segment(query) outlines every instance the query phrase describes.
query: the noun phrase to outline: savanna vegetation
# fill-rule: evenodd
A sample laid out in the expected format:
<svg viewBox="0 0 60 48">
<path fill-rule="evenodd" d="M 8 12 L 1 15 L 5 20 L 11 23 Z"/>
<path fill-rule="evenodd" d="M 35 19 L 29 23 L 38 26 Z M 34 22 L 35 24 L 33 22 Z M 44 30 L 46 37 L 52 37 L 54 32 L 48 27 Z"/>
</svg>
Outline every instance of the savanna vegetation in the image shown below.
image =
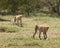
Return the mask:
<svg viewBox="0 0 60 48">
<path fill-rule="evenodd" d="M 0 16 L 1 20 L 0 21 L 0 47 L 3 48 L 59 48 L 60 46 L 60 42 L 59 44 L 60 40 L 60 20 L 59 22 L 60 18 L 59 15 L 57 18 L 57 15 L 48 16 L 50 15 L 47 16 L 46 14 L 41 14 L 40 16 L 34 17 L 36 16 L 28 17 L 23 17 L 23 27 L 20 27 L 16 25 L 14 25 L 12 21 L 14 16 L 2 16 L 4 17 Z M 32 37 L 34 33 L 34 30 L 35 24 L 49 24 L 49 29 L 47 33 L 48 38 L 45 40 L 42 39 L 41 41 L 38 37 L 39 33 L 38 31 L 35 37 L 35 39 L 32 38 L 34 37 Z M 41 35 L 42 37 L 43 39 L 43 35 Z M 1 31 L 1 29 L 2 29 L 2 30 Z"/>
<path fill-rule="evenodd" d="M 0 48 L 60 48 L 60 0 L 0 0 Z M 42 40 L 40 40 L 38 36 L 39 36 L 39 32 L 38 31 L 35 37 L 35 39 L 33 39 L 33 35 L 35 31 L 34 28 L 35 30 L 35 25 L 37 24 L 48 24 L 49 25 L 49 29 L 47 33 L 47 39 L 45 40 L 43 40 L 43 33 L 41 34 Z M 19 25 L 14 24 L 14 19 L 15 15 L 23 15 L 22 20 L 23 27 L 17 26 Z"/>
<path fill-rule="evenodd" d="M 38 1 L 34 0 L 0 0 L 0 14 L 4 15 L 9 14 L 15 14 L 13 15 L 19 14 L 23 14 L 27 16 L 32 15 L 30 14 L 35 14 L 39 12 L 40 13 L 41 12 L 48 13 L 52 13 L 50 14 L 54 13 L 58 13 L 56 14 L 60 15 L 60 0 L 36 0 Z"/>
</svg>

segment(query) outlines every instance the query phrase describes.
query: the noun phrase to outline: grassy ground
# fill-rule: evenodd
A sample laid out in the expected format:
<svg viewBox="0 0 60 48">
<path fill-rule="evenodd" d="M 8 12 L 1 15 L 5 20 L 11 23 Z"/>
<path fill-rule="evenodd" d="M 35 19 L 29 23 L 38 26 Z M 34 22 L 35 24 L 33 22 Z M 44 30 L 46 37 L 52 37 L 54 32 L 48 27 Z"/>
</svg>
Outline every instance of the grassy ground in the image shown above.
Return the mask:
<svg viewBox="0 0 60 48">
<path fill-rule="evenodd" d="M 48 16 L 44 15 L 46 16 L 42 15 L 41 16 L 33 17 L 23 17 L 23 27 L 20 27 L 16 25 L 13 25 L 12 19 L 13 21 L 13 16 L 2 16 L 4 17 L 0 16 L 1 19 L 0 24 L 0 29 L 2 26 L 5 30 L 5 32 L 0 32 L 0 48 L 60 48 L 60 18 L 56 16 L 52 16 L 46 15 Z M 32 38 L 32 36 L 34 32 L 34 28 L 35 24 L 49 24 L 50 27 L 47 33 L 48 35 L 48 39 L 46 40 L 39 40 L 38 36 L 38 32 L 36 35 L 35 39 Z M 10 33 L 11 32 L 13 33 Z"/>
</svg>

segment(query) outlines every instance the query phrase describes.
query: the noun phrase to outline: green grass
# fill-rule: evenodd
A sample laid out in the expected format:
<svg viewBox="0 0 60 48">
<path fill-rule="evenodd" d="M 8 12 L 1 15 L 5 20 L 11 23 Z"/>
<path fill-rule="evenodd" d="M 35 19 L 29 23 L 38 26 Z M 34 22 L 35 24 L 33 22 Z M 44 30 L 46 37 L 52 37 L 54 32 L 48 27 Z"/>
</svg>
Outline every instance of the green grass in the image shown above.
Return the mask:
<svg viewBox="0 0 60 48">
<path fill-rule="evenodd" d="M 32 16 L 34 17 L 23 17 L 23 27 L 20 27 L 16 25 L 13 25 L 13 21 L 11 20 L 13 20 L 13 16 L 2 16 L 4 17 L 0 16 L 1 19 L 8 20 L 6 21 L 0 21 L 0 28 L 6 29 L 5 30 L 5 32 L 0 32 L 0 48 L 60 48 L 60 18 L 55 15 L 56 16 L 51 16 L 47 15 L 46 17 L 46 15 L 42 16 L 44 15 L 40 16 L 42 15 L 36 17 Z M 48 39 L 46 40 L 42 40 L 44 39 L 40 40 L 38 37 L 38 32 L 36 35 L 35 39 L 32 38 L 32 36 L 34 32 L 35 23 L 36 24 L 49 24 L 49 28 L 50 27 L 47 33 L 48 35 Z M 7 21 L 10 20 L 12 21 Z M 9 32 L 10 32 L 10 33 L 9 34 Z M 12 33 L 11 34 L 11 32 L 12 32 Z"/>
</svg>

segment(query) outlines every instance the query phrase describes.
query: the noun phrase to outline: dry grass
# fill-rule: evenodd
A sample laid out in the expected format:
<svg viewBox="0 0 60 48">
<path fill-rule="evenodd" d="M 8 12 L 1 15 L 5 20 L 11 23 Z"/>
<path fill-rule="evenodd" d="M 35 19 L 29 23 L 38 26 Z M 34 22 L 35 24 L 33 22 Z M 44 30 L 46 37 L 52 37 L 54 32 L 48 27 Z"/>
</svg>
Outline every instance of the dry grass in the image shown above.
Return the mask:
<svg viewBox="0 0 60 48">
<path fill-rule="evenodd" d="M 24 26 L 23 27 L 20 27 L 16 25 L 13 25 L 12 19 L 13 19 L 13 16 L 3 16 L 3 17 L 0 17 L 4 19 L 11 20 L 11 21 L 0 21 L 0 26 L 6 27 L 5 29 L 7 28 L 7 30 L 4 32 L 3 33 L 0 33 L 0 48 L 59 48 L 60 47 L 60 18 L 57 18 L 57 17 L 49 17 L 49 16 L 44 16 L 44 17 L 43 16 L 40 16 L 40 17 L 27 17 L 27 18 L 26 17 L 23 17 L 23 24 Z M 49 24 L 50 27 L 47 33 L 48 34 L 48 39 L 47 40 L 39 40 L 39 38 L 38 38 L 38 33 L 36 34 L 36 38 L 34 39 L 32 38 L 32 36 L 34 32 L 34 27 L 35 27 L 35 24 Z M 12 33 L 8 33 L 8 31 L 12 31 Z M 14 33 L 13 31 L 15 31 Z M 12 30 L 14 30 L 12 31 Z M 7 31 L 7 32 L 6 31 Z"/>
</svg>

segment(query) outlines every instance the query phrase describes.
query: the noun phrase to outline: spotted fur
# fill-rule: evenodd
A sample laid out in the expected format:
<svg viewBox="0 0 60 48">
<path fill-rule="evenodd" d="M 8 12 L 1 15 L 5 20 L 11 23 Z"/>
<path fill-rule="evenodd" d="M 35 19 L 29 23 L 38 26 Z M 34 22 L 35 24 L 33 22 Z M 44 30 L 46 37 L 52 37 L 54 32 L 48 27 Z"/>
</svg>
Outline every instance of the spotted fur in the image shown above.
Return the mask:
<svg viewBox="0 0 60 48">
<path fill-rule="evenodd" d="M 24 16 L 20 15 L 16 15 L 14 18 L 14 22 L 15 22 L 22 27 L 23 26 L 22 23 L 22 17 Z"/>
<path fill-rule="evenodd" d="M 35 25 L 35 33 L 33 34 L 33 38 L 35 38 L 35 34 L 36 34 L 38 30 L 39 32 L 39 37 L 41 40 L 41 33 L 43 32 L 44 39 L 48 38 L 47 37 L 47 32 L 49 28 L 49 25 L 43 24 L 41 25 Z"/>
</svg>

